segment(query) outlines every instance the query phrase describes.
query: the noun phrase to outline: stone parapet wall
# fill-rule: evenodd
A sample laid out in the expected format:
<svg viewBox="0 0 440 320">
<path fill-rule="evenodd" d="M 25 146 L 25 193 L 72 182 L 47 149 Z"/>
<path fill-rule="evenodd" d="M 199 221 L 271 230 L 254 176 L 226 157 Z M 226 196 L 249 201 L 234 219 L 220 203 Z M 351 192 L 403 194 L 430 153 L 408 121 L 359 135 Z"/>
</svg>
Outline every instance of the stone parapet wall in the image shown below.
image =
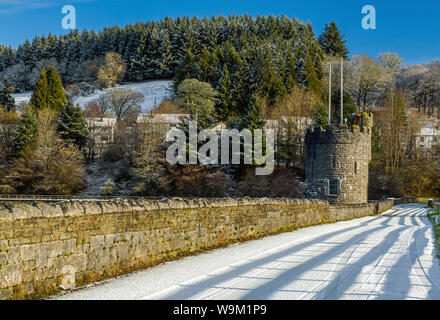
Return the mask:
<svg viewBox="0 0 440 320">
<path fill-rule="evenodd" d="M 336 220 L 346 220 L 342 218 L 348 216 L 352 219 L 360 218 L 366 216 L 372 216 L 377 214 L 377 208 L 376 204 L 368 203 L 369 204 L 357 205 L 332 205 L 330 210 L 332 217 Z"/>
<path fill-rule="evenodd" d="M 399 198 L 393 199 L 395 205 L 411 203 L 426 204 L 427 204 L 429 199 L 428 198 L 412 197 L 406 197 L 402 198 Z"/>
<path fill-rule="evenodd" d="M 376 203 L 377 207 L 377 211 L 379 215 L 380 214 L 390 209 L 395 205 L 395 201 L 392 199 L 387 199 L 389 200 L 381 201 Z"/>
<path fill-rule="evenodd" d="M 61 286 L 68 287 L 74 284 L 78 286 L 152 266 L 158 263 L 233 243 L 314 225 L 356 218 L 377 213 L 377 204 L 331 207 L 328 202 L 320 200 L 264 199 L 180 199 L 148 200 L 68 201 L 56 203 L 36 202 L 31 203 L 11 202 L 0 203 L 0 299 L 15 299 L 43 297 L 61 291 Z"/>
<path fill-rule="evenodd" d="M 338 221 L 338 220 L 353 219 L 359 218 L 367 216 L 372 216 L 380 214 L 390 209 L 394 206 L 394 200 L 388 199 L 390 200 L 369 202 L 370 203 L 359 205 L 352 205 L 336 204 L 330 206 L 331 219 Z"/>
</svg>

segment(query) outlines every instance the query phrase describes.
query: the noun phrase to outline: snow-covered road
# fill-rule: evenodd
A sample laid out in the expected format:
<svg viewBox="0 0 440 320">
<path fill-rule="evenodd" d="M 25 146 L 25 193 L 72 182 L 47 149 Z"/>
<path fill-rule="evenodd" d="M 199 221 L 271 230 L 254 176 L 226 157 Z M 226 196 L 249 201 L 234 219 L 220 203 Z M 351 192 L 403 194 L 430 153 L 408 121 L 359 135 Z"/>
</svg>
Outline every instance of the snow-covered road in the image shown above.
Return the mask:
<svg viewBox="0 0 440 320">
<path fill-rule="evenodd" d="M 435 253 L 432 226 L 427 217 L 427 208 L 421 205 L 410 204 L 398 206 L 380 216 L 311 227 L 217 250 L 160 265 L 152 268 L 55 297 L 57 299 L 262 299 L 440 299 L 440 265 Z"/>
</svg>

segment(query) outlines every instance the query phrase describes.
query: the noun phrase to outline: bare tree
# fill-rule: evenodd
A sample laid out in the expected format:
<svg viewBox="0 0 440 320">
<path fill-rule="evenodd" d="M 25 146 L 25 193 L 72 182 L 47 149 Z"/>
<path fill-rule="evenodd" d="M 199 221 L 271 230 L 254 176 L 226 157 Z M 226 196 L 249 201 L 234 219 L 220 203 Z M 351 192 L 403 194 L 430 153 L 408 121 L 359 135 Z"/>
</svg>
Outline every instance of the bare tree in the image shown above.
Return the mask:
<svg viewBox="0 0 440 320">
<path fill-rule="evenodd" d="M 107 146 L 104 155 L 104 159 L 114 162 L 125 158 L 132 165 L 143 170 L 152 170 L 161 156 L 160 151 L 165 142 L 167 126 L 159 121 L 156 117 L 145 117 L 142 122 L 135 123 L 131 123 L 127 121 L 123 121 L 119 122 L 115 129 L 114 138 L 113 142 Z"/>
<path fill-rule="evenodd" d="M 303 88 L 294 87 L 291 92 L 281 101 L 274 105 L 273 109 L 265 108 L 266 110 L 270 110 L 266 117 L 267 118 L 275 120 L 275 128 L 277 143 L 276 157 L 278 162 L 284 164 L 293 164 L 300 167 L 304 166 L 305 156 L 304 138 L 306 127 L 311 124 L 317 106 L 322 103 L 321 99 L 311 92 Z"/>
<path fill-rule="evenodd" d="M 117 121 L 125 120 L 129 116 L 134 112 L 138 111 L 139 112 L 141 108 L 140 105 L 144 98 L 142 94 L 127 88 L 119 88 L 117 89 L 113 89 L 103 95 L 99 98 L 97 102 L 101 110 L 110 110 L 114 112 Z"/>
<path fill-rule="evenodd" d="M 388 88 L 390 88 L 394 79 L 392 74 L 386 69 L 386 67 L 367 55 L 355 55 L 350 63 L 346 65 L 346 72 L 347 80 L 346 87 L 352 95 L 359 108 L 362 108 L 364 111 L 375 105 L 384 94 Z"/>
<path fill-rule="evenodd" d="M 389 52 L 385 52 L 387 53 L 380 53 L 377 59 L 378 63 L 385 67 L 388 72 L 392 74 L 394 78 L 396 78 L 401 68 L 403 60 L 397 53 Z"/>
<path fill-rule="evenodd" d="M 152 170 L 157 166 L 157 162 L 165 155 L 160 152 L 165 143 L 166 134 L 168 130 L 168 127 L 153 117 L 149 117 L 137 124 L 137 131 L 139 139 L 138 142 L 139 142 L 135 158 L 137 165 L 147 170 Z"/>
<path fill-rule="evenodd" d="M 103 117 L 107 116 L 111 109 L 109 104 L 111 99 L 109 97 L 108 93 L 106 94 L 100 95 L 98 98 L 88 103 L 86 107 L 85 113 L 87 117 L 97 118 L 101 118 L 101 122 L 103 118 Z"/>
<path fill-rule="evenodd" d="M 7 158 L 12 152 L 14 138 L 15 126 L 18 116 L 17 112 L 9 112 L 5 111 L 0 108 L 0 163 L 4 162 Z"/>
<path fill-rule="evenodd" d="M 18 92 L 23 91 L 29 89 L 27 85 L 30 73 L 29 67 L 27 66 L 22 62 L 19 63 L 9 67 L 5 70 L 2 73 L 2 79 L 5 74 L 9 80 L 12 84 L 13 86 Z"/>
<path fill-rule="evenodd" d="M 431 116 L 435 115 L 435 110 L 437 110 L 437 115 L 440 119 L 440 113 L 439 109 L 440 105 L 440 66 L 433 66 L 429 71 L 417 84 L 414 91 L 414 98 L 416 105 L 419 110 L 423 109 L 424 114 Z"/>
<path fill-rule="evenodd" d="M 416 156 L 417 152 L 416 148 L 415 137 L 420 131 L 422 122 L 417 113 L 408 113 L 409 101 L 408 97 L 404 91 L 400 91 L 390 92 L 383 101 L 381 111 L 377 113 L 375 124 L 379 132 L 381 140 L 381 156 L 385 169 L 388 174 L 397 174 L 406 158 Z"/>
</svg>

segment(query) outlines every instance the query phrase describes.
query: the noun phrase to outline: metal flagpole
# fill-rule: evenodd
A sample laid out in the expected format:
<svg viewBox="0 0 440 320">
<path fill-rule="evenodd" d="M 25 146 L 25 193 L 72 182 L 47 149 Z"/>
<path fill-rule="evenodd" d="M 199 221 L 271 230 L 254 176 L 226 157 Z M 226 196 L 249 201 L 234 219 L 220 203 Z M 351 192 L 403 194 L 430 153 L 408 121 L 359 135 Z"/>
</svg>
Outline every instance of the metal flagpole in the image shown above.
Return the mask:
<svg viewBox="0 0 440 320">
<path fill-rule="evenodd" d="M 343 90 L 343 57 L 341 57 L 341 116 L 340 114 L 341 120 L 340 118 L 341 126 L 343 123 L 343 95 L 344 97 Z"/>
<path fill-rule="evenodd" d="M 328 125 L 332 124 L 331 123 L 331 100 L 332 78 L 332 65 L 330 61 L 329 66 L 329 82 L 328 105 Z"/>
</svg>

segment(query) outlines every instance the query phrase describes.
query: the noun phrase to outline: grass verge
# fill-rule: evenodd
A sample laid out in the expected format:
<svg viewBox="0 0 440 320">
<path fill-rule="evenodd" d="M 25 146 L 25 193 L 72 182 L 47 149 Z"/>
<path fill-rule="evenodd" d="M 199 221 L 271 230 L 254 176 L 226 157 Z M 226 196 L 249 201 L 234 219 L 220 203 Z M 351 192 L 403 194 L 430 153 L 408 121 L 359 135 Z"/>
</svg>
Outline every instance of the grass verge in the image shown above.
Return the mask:
<svg viewBox="0 0 440 320">
<path fill-rule="evenodd" d="M 433 224 L 433 228 L 435 239 L 435 244 L 437 256 L 440 260 L 440 216 L 439 212 L 431 208 L 428 211 L 428 217 L 432 224 Z"/>
</svg>

